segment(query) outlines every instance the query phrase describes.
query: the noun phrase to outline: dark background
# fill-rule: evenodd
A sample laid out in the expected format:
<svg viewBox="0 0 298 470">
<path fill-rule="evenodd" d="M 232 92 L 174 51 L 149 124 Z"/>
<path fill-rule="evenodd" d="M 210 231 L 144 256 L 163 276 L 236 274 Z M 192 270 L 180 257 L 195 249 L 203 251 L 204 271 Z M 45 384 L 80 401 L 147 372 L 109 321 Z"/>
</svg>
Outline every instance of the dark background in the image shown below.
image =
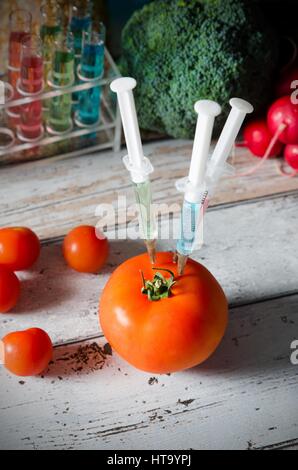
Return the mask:
<svg viewBox="0 0 298 470">
<path fill-rule="evenodd" d="M 292 50 L 288 50 L 289 46 L 288 42 L 282 36 L 290 36 L 298 45 L 298 0 L 250 0 L 250 3 L 258 3 L 260 6 L 265 16 L 277 32 L 281 38 L 281 46 L 284 53 L 281 55 L 286 62 L 287 59 L 286 54 L 292 54 Z M 116 57 L 120 55 L 121 50 L 120 41 L 121 31 L 126 22 L 135 10 L 154 0 L 105 0 L 106 19 L 109 31 L 109 39 L 110 49 Z"/>
</svg>

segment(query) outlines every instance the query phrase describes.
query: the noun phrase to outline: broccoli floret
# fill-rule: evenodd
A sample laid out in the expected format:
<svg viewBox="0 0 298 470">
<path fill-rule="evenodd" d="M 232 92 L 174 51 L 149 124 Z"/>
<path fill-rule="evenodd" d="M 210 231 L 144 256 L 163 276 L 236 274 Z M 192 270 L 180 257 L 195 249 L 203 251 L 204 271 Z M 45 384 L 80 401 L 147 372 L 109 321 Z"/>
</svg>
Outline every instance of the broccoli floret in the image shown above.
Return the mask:
<svg viewBox="0 0 298 470">
<path fill-rule="evenodd" d="M 277 38 L 262 18 L 259 8 L 253 1 L 235 0 L 156 0 L 134 13 L 124 28 L 122 35 L 123 56 L 121 62 L 121 70 L 124 75 L 131 75 L 137 79 L 138 85 L 135 91 L 136 104 L 141 126 L 145 129 L 163 132 L 178 138 L 192 138 L 194 132 L 196 117 L 193 107 L 197 99 L 211 99 L 219 102 L 223 108 L 221 118 L 216 120 L 216 132 L 221 127 L 229 109 L 228 101 L 233 96 L 241 97 L 251 102 L 257 111 L 268 102 L 272 74 L 276 65 L 278 46 Z"/>
</svg>

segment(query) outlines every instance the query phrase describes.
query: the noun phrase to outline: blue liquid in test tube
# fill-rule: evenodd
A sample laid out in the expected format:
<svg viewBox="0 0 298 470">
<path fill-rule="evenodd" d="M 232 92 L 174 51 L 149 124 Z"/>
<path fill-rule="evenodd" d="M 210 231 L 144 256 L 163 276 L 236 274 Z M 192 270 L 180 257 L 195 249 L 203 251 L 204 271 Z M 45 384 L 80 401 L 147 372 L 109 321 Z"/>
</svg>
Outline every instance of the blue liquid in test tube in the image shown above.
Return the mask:
<svg viewBox="0 0 298 470">
<path fill-rule="evenodd" d="M 90 30 L 91 24 L 91 17 L 92 16 L 88 15 L 84 17 L 79 17 L 73 16 L 71 20 L 71 22 L 70 29 L 73 34 L 74 38 L 74 45 L 75 55 L 77 59 L 81 56 L 82 46 L 82 41 L 83 33 L 89 30 Z"/>
<path fill-rule="evenodd" d="M 100 33 L 96 32 L 88 33 L 84 33 L 83 47 L 80 70 L 80 75 L 87 80 L 93 80 L 102 77 L 104 72 L 104 33 L 102 28 Z M 86 125 L 94 125 L 100 120 L 100 109 L 101 89 L 100 85 L 86 90 L 81 91 L 79 95 L 79 100 L 78 119 L 81 124 Z"/>
<path fill-rule="evenodd" d="M 76 71 L 81 59 L 82 48 L 83 34 L 91 30 L 92 24 L 92 1 L 88 0 L 77 0 L 73 6 L 72 5 L 72 10 L 70 24 L 70 30 L 73 35 L 74 39 L 74 47 L 75 59 L 74 63 L 75 73 L 75 84 L 79 84 L 80 80 L 77 75 Z M 74 108 L 77 109 L 78 102 L 79 98 L 79 92 L 74 92 L 72 96 L 74 104 Z"/>
</svg>

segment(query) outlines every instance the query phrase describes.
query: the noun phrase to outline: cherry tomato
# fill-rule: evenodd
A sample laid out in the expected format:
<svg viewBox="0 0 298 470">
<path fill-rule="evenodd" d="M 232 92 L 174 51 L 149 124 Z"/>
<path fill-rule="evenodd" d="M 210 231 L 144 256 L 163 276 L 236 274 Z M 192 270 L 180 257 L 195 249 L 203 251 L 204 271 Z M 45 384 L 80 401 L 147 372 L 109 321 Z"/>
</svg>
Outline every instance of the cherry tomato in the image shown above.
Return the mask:
<svg viewBox="0 0 298 470">
<path fill-rule="evenodd" d="M 270 133 L 265 120 L 256 120 L 248 123 L 245 127 L 243 133 L 244 140 L 246 144 L 249 149 L 254 155 L 259 157 L 263 157 L 269 145 L 272 138 L 272 134 Z M 279 155 L 281 151 L 283 146 L 281 142 L 277 141 L 270 152 L 269 157 L 271 157 Z"/>
<path fill-rule="evenodd" d="M 13 271 L 18 271 L 30 268 L 38 258 L 40 251 L 40 243 L 38 238 L 34 232 L 28 228 L 22 227 L 12 227 L 10 228 L 4 228 L 0 229 L 0 264 L 4 265 Z"/>
<path fill-rule="evenodd" d="M 188 261 L 183 276 L 177 276 L 177 266 L 172 262 L 172 253 L 157 253 L 156 264 L 159 273 L 168 279 L 169 274 L 161 269 L 172 271 L 175 277 L 175 284 L 170 288 L 171 294 L 167 297 L 166 286 L 156 283 L 156 288 L 160 289 L 161 300 L 149 300 L 149 290 L 141 291 L 143 283 L 140 273 L 141 269 L 146 280 L 151 280 L 158 271 L 153 271 L 147 254 L 140 255 L 127 260 L 115 270 L 105 287 L 99 304 L 99 318 L 102 329 L 108 341 L 118 354 L 132 365 L 142 370 L 154 373 L 167 373 L 181 370 L 192 367 L 206 360 L 214 351 L 222 339 L 227 325 L 228 307 L 224 292 L 212 274 L 202 265 L 192 260 Z"/>
<path fill-rule="evenodd" d="M 95 228 L 92 226 L 83 225 L 75 228 L 68 233 L 64 240 L 63 247 L 63 251 L 64 257 L 68 265 L 76 271 L 88 273 L 95 273 L 99 271 L 105 263 L 108 256 L 109 248 L 108 240 L 101 234 L 100 234 L 103 238 L 97 238 Z"/>
<path fill-rule="evenodd" d="M 4 266 L 0 266 L 0 313 L 5 313 L 12 309 L 16 304 L 19 298 L 20 292 L 20 282 L 16 274 Z"/>
<path fill-rule="evenodd" d="M 51 340 L 46 332 L 38 328 L 33 328 L 22 331 L 13 332 L 6 335 L 2 340 L 4 347 L 4 366 L 12 373 L 19 376 L 32 376 L 41 373 L 48 365 L 52 357 L 53 352 L 53 348 Z"/>
</svg>

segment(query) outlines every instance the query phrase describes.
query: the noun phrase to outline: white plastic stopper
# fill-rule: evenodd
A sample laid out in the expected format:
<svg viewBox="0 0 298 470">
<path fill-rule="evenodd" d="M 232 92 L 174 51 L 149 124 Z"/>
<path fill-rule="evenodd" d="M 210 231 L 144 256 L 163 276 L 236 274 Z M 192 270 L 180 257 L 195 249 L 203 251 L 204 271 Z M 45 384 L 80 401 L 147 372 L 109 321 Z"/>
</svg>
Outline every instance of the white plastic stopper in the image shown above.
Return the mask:
<svg viewBox="0 0 298 470">
<path fill-rule="evenodd" d="M 228 158 L 235 140 L 237 136 L 246 115 L 247 114 L 253 112 L 253 106 L 248 102 L 242 99 L 238 98 L 232 98 L 229 102 L 232 108 L 230 112 L 212 155 L 210 165 L 208 172 L 208 176 L 212 179 L 213 173 L 219 168 L 223 168 L 225 163 Z"/>
</svg>

